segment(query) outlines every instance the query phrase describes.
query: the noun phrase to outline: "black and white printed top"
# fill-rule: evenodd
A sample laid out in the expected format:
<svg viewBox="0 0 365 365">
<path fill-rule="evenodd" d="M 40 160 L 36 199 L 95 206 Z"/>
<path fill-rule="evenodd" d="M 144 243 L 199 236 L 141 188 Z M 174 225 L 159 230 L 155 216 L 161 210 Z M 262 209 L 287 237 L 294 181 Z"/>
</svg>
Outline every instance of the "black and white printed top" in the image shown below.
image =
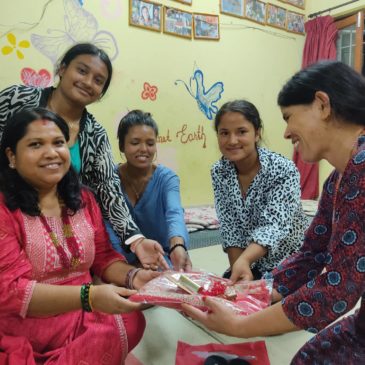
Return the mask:
<svg viewBox="0 0 365 365">
<path fill-rule="evenodd" d="M 111 148 L 106 131 L 86 109 L 80 121 L 80 129 L 78 137 L 80 146 L 81 165 L 80 178 L 82 183 L 92 189 L 98 197 L 104 217 L 109 220 L 123 242 L 127 239 L 136 234 L 140 233 L 139 229 L 132 219 L 122 193 L 119 178 L 114 168 L 114 163 Z M 0 139 L 2 135 L 5 123 L 14 113 L 26 108 L 46 107 L 47 101 L 53 90 L 52 86 L 44 89 L 20 85 L 14 85 L 0 92 Z"/>
<path fill-rule="evenodd" d="M 220 231 L 223 241 L 223 250 L 233 247 L 246 248 L 252 241 L 268 249 L 268 253 L 256 262 L 256 266 L 261 273 L 272 270 L 284 259 L 301 247 L 304 237 L 304 232 L 310 223 L 303 211 L 300 199 L 300 180 L 299 173 L 293 162 L 278 154 L 258 146 L 258 153 L 261 167 L 248 189 L 247 193 L 244 198 L 241 193 L 237 172 L 234 164 L 223 157 L 212 166 L 211 172 L 215 201 L 215 206 L 220 225 Z"/>
</svg>

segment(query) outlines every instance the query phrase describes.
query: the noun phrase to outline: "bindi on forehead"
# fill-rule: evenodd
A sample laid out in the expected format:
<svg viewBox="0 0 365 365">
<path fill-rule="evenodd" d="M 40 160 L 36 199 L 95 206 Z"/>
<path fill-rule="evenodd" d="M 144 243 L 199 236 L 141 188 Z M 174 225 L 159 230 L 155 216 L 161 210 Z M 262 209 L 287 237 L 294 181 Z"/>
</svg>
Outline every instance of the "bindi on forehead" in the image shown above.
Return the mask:
<svg viewBox="0 0 365 365">
<path fill-rule="evenodd" d="M 52 129 L 52 131 L 55 129 L 59 130 L 59 128 L 55 122 L 51 120 L 44 118 L 40 119 L 35 120 L 29 124 L 27 129 L 27 133 L 38 133 L 42 131 L 49 131 L 46 133 L 49 133 Z"/>
<path fill-rule="evenodd" d="M 50 121 L 46 119 L 41 119 L 41 121 L 42 125 L 46 125 L 50 123 Z"/>
</svg>

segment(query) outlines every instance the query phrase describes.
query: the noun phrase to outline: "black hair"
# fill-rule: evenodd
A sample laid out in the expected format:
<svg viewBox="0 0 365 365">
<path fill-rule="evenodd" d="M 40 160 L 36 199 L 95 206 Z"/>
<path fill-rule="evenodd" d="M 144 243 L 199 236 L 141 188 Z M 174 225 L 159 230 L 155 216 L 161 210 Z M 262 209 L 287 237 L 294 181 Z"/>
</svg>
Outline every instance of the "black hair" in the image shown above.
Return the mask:
<svg viewBox="0 0 365 365">
<path fill-rule="evenodd" d="M 111 81 L 113 70 L 110 58 L 105 51 L 101 49 L 90 43 L 80 43 L 73 46 L 67 51 L 59 62 L 56 68 L 56 74 L 58 74 L 61 67 L 63 66 L 67 67 L 75 58 L 81 55 L 90 55 L 99 57 L 101 61 L 103 61 L 107 68 L 108 72 L 108 76 L 103 87 L 101 95 L 104 95 L 108 89 Z"/>
<path fill-rule="evenodd" d="M 117 135 L 119 142 L 119 147 L 120 151 L 124 151 L 125 138 L 130 128 L 139 125 L 145 125 L 151 127 L 154 131 L 157 138 L 158 134 L 158 127 L 155 121 L 150 113 L 146 113 L 141 110 L 132 110 L 122 118 L 119 124 L 118 129 Z"/>
<path fill-rule="evenodd" d="M 284 85 L 279 94 L 277 101 L 279 106 L 284 107 L 301 104 L 306 105 L 310 104 L 314 101 L 316 92 L 320 91 L 324 92 L 328 95 L 332 112 L 334 116 L 340 118 L 345 122 L 349 122 L 361 125 L 365 125 L 365 78 L 344 63 L 336 61 L 321 61 L 306 68 L 298 72 Z"/>
<path fill-rule="evenodd" d="M 36 120 L 43 119 L 54 122 L 61 131 L 67 142 L 69 139 L 69 129 L 67 123 L 58 115 L 44 108 L 36 108 L 34 109 L 26 109 L 14 114 L 11 118 L 7 120 L 2 136 L 0 146 L 0 190 L 4 195 L 5 199 L 5 203 L 10 210 L 13 211 L 19 208 L 23 212 L 32 216 L 39 216 L 41 212 L 38 205 L 39 201 L 38 192 L 20 176 L 16 170 L 9 167 L 9 161 L 5 151 L 9 148 L 15 155 L 18 142 L 26 135 L 29 124 Z M 80 209 L 82 203 L 81 196 L 81 188 L 79 180 L 75 171 L 71 166 L 69 170 L 58 184 L 57 189 L 58 194 L 65 204 L 73 213 Z"/>
<path fill-rule="evenodd" d="M 218 132 L 219 125 L 224 114 L 231 112 L 235 112 L 239 113 L 254 126 L 255 132 L 263 128 L 262 121 L 259 113 L 255 105 L 248 101 L 244 100 L 235 100 L 233 101 L 227 102 L 220 108 L 215 117 L 214 127 L 216 132 Z"/>
</svg>

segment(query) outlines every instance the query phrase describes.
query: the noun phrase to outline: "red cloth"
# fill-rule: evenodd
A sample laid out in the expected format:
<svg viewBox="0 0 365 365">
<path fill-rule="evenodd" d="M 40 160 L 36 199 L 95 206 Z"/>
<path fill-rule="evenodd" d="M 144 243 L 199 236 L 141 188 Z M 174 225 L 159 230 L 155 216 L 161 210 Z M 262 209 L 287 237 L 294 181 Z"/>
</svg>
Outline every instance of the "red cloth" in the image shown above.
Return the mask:
<svg viewBox="0 0 365 365">
<path fill-rule="evenodd" d="M 247 357 L 247 361 L 252 365 L 270 365 L 266 346 L 264 341 L 250 342 L 230 344 L 219 344 L 213 343 L 202 345 L 192 345 L 179 341 L 178 342 L 175 365 L 203 365 L 205 359 L 200 355 L 194 354 L 194 352 L 223 352 L 229 354 L 241 356 L 244 358 Z"/>
<path fill-rule="evenodd" d="M 329 16 L 318 17 L 305 23 L 306 39 L 303 52 L 302 65 L 302 69 L 321 60 L 326 60 L 336 59 L 336 45 L 337 33 L 338 31 L 333 18 Z M 305 163 L 300 157 L 297 151 L 294 151 L 293 159 L 300 173 L 300 179 L 302 194 L 302 199 L 317 199 L 319 192 L 319 168 L 318 163 Z"/>
<path fill-rule="evenodd" d="M 123 362 L 128 352 L 139 342 L 145 327 L 144 315 L 139 312 L 120 315 L 110 315 L 96 312 L 88 313 L 80 310 L 47 317 L 27 317 L 27 310 L 36 283 L 44 283 L 56 285 L 78 285 L 91 281 L 90 268 L 100 276 L 105 268 L 111 263 L 124 258 L 112 249 L 103 222 L 100 210 L 91 192 L 84 190 L 82 196 L 85 206 L 70 218 L 73 229 L 81 254 L 79 266 L 72 269 L 64 269 L 57 258 L 56 249 L 45 232 L 39 217 L 31 217 L 18 210 L 9 212 L 0 194 L 0 365 L 24 365 L 45 364 L 49 365 L 78 364 L 99 364 L 118 365 Z M 62 223 L 53 217 L 53 230 L 62 232 Z"/>
</svg>

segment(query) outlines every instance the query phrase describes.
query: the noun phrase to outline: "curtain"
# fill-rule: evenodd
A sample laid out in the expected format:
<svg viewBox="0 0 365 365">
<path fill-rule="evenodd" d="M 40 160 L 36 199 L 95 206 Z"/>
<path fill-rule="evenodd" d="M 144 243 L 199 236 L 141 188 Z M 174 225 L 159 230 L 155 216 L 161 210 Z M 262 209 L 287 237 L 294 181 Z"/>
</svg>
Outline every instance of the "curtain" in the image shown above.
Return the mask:
<svg viewBox="0 0 365 365">
<path fill-rule="evenodd" d="M 333 17 L 329 16 L 318 17 L 305 23 L 306 38 L 303 52 L 302 69 L 321 60 L 330 59 L 336 59 L 336 48 L 337 30 Z M 302 199 L 317 199 L 319 192 L 319 168 L 318 163 L 307 163 L 302 160 L 297 151 L 294 151 L 293 159 L 300 173 L 300 178 Z"/>
</svg>

